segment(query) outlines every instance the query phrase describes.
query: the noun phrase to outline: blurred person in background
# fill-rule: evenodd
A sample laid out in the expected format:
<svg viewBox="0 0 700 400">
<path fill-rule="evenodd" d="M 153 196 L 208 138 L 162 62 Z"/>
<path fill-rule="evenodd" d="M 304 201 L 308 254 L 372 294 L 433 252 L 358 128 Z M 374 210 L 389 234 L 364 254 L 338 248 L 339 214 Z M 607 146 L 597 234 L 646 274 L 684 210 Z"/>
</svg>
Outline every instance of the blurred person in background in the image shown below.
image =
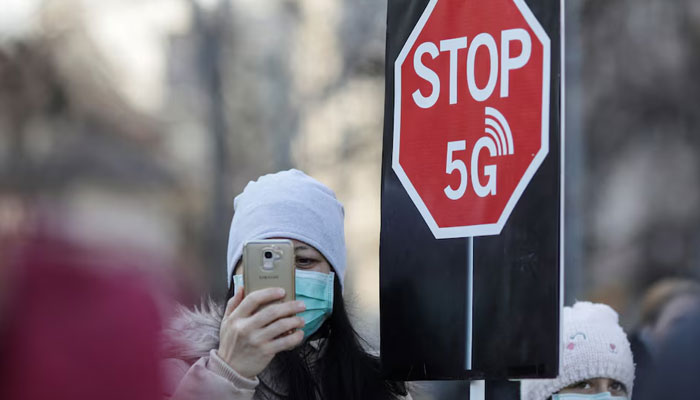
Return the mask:
<svg viewBox="0 0 700 400">
<path fill-rule="evenodd" d="M 693 280 L 681 278 L 666 278 L 655 283 L 646 291 L 641 303 L 640 321 L 638 330 L 630 336 L 633 351 L 642 346 L 646 352 L 653 354 L 656 350 L 666 339 L 673 327 L 694 312 L 700 310 L 700 283 Z"/>
<path fill-rule="evenodd" d="M 0 400 L 73 400 L 114 399 L 154 400 L 160 398 L 161 386 L 159 364 L 160 312 L 154 299 L 156 288 L 130 266 L 129 252 L 85 247 L 64 239 L 42 234 L 36 237 L 24 238 L 6 246 L 0 273 L 9 280 L 1 282 L 8 291 L 2 293 L 3 311 L 0 315 Z"/>
<path fill-rule="evenodd" d="M 234 215 L 230 229 L 227 266 L 228 292 L 227 304 L 212 304 L 193 311 L 183 309 L 167 330 L 169 359 L 163 361 L 167 379 L 166 396 L 176 399 L 216 398 L 221 399 L 385 399 L 410 398 L 403 383 L 384 381 L 380 375 L 378 358 L 370 354 L 349 321 L 343 298 L 343 286 L 346 269 L 343 207 L 330 189 L 298 170 L 291 170 L 263 176 L 249 183 L 244 190 L 234 201 Z M 296 269 L 296 301 L 273 304 L 284 296 L 279 288 L 265 289 L 243 296 L 240 257 L 247 241 L 283 237 L 295 243 Z M 311 282 L 324 284 L 323 290 L 312 294 L 301 289 Z"/>
<path fill-rule="evenodd" d="M 554 379 L 531 379 L 521 381 L 521 400 L 605 399 L 631 399 L 635 374 L 634 364 L 629 342 L 618 321 L 618 314 L 607 305 L 587 302 L 577 302 L 571 307 L 563 307 L 563 335 L 561 343 L 561 363 L 558 377 Z"/>
<path fill-rule="evenodd" d="M 666 335 L 666 339 L 658 348 L 654 363 L 650 366 L 644 391 L 639 393 L 638 399 L 643 400 L 684 400 L 698 397 L 698 379 L 700 375 L 700 348 L 697 344 L 700 334 L 700 310 L 696 310 L 689 313 L 670 328 Z"/>
<path fill-rule="evenodd" d="M 655 360 L 660 348 L 664 346 L 670 332 L 695 312 L 700 311 L 700 284 L 694 280 L 681 278 L 666 278 L 655 283 L 646 291 L 641 303 L 640 320 L 638 329 L 629 336 L 635 360 L 639 385 L 638 386 L 639 393 L 644 391 Z"/>
</svg>

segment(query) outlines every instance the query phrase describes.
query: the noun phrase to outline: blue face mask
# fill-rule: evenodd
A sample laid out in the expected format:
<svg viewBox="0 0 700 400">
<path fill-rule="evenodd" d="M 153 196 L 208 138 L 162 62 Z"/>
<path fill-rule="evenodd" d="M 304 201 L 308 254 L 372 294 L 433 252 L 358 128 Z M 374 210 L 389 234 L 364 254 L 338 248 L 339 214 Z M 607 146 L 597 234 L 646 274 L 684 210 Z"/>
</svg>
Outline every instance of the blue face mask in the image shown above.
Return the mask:
<svg viewBox="0 0 700 400">
<path fill-rule="evenodd" d="M 576 394 L 572 393 L 562 394 L 556 394 L 552 396 L 552 400 L 625 400 L 628 398 L 624 397 L 612 396 L 611 392 L 601 392 L 603 393 L 591 394 Z"/>
<path fill-rule="evenodd" d="M 306 306 L 306 310 L 296 315 L 304 318 L 305 324 L 302 329 L 304 333 L 304 337 L 307 338 L 319 329 L 325 320 L 331 315 L 333 307 L 333 298 L 334 272 L 324 273 L 312 271 L 296 270 L 295 277 L 295 288 L 296 300 L 303 301 Z M 243 286 L 243 275 L 234 275 L 234 292 Z"/>
</svg>

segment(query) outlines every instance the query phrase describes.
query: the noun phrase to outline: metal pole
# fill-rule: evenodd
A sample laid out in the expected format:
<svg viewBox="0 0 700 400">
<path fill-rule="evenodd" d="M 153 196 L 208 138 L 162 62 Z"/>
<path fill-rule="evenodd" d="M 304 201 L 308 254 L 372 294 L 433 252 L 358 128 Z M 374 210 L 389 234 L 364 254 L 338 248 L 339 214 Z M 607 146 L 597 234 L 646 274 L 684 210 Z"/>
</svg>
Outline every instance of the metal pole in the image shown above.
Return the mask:
<svg viewBox="0 0 700 400">
<path fill-rule="evenodd" d="M 583 239 L 585 230 L 583 214 L 583 202 L 585 191 L 585 144 L 583 138 L 583 99 L 581 79 L 582 51 L 580 26 L 581 8 L 581 2 L 577 1 L 566 2 L 565 13 L 565 68 L 566 72 L 564 86 L 566 99 L 565 103 L 566 127 L 565 157 L 566 161 L 564 169 L 566 185 L 565 190 L 565 257 L 564 261 L 565 275 L 565 304 L 571 304 L 581 295 L 585 277 L 583 273 L 584 263 Z"/>
</svg>

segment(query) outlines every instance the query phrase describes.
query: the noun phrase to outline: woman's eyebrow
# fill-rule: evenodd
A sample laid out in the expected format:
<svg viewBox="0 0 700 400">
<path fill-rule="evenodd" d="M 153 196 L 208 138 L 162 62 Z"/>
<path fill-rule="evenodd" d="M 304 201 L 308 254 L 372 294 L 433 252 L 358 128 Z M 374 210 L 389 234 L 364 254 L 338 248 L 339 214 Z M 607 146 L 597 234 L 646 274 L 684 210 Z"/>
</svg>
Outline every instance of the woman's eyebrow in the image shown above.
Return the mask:
<svg viewBox="0 0 700 400">
<path fill-rule="evenodd" d="M 295 251 L 298 250 L 307 250 L 310 248 L 304 245 L 297 245 L 299 246 L 295 246 Z"/>
</svg>

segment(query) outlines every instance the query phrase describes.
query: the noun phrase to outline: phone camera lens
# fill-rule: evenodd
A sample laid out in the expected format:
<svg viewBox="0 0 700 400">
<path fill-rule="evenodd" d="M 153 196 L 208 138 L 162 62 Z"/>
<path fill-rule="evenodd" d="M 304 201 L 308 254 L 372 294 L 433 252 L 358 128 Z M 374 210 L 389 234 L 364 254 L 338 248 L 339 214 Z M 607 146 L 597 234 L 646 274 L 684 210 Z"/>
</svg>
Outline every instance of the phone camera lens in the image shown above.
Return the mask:
<svg viewBox="0 0 700 400">
<path fill-rule="evenodd" d="M 273 255 L 271 251 L 265 251 L 264 254 L 264 258 L 267 259 L 272 259 L 273 257 Z"/>
</svg>

